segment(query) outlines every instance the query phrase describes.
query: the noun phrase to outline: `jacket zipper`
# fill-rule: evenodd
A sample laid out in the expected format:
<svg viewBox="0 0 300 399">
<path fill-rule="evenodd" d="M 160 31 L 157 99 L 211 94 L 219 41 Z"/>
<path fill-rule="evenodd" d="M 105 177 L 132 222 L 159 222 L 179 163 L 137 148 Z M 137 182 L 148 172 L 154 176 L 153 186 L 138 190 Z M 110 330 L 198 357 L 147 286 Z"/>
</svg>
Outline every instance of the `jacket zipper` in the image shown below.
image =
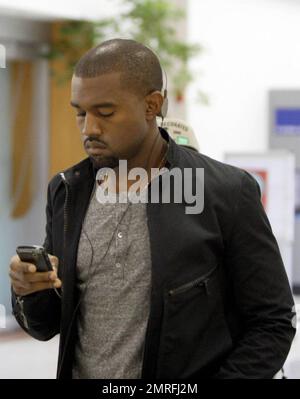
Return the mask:
<svg viewBox="0 0 300 399">
<path fill-rule="evenodd" d="M 63 212 L 64 216 L 63 240 L 63 262 L 62 260 L 63 269 L 61 275 L 62 279 L 63 277 L 63 272 L 65 269 L 65 264 L 66 242 L 66 235 L 68 227 L 68 213 L 69 191 L 69 185 L 66 178 L 64 173 L 60 173 L 60 175 L 62 179 L 65 186 L 66 194 L 64 204 L 64 208 Z M 76 314 L 76 308 L 72 316 L 72 319 L 67 332 L 66 335 L 64 351 L 62 353 L 60 361 L 60 366 L 57 372 L 58 378 L 60 376 L 66 352 L 67 347 L 67 343 L 68 343 L 71 331 L 71 327 L 73 323 L 75 314 Z M 63 291 L 63 284 L 62 286 L 62 293 Z"/>
<path fill-rule="evenodd" d="M 213 270 L 202 276 L 190 282 L 176 288 L 169 290 L 168 293 L 170 296 L 174 296 L 178 294 L 182 293 L 190 289 L 191 288 L 198 286 L 204 286 L 207 295 L 209 294 L 208 287 L 208 282 L 212 273 L 216 270 L 218 266 L 216 266 Z"/>
<path fill-rule="evenodd" d="M 66 237 L 68 226 L 68 212 L 69 192 L 69 185 L 67 181 L 64 173 L 60 173 L 60 175 L 63 181 L 65 187 L 66 193 L 64 204 L 64 208 L 63 213 L 64 217 L 63 238 L 63 263 L 62 261 L 63 268 L 62 272 L 61 277 L 63 276 L 63 272 L 64 268 L 66 247 Z M 63 290 L 63 285 L 62 287 L 62 292 Z"/>
</svg>

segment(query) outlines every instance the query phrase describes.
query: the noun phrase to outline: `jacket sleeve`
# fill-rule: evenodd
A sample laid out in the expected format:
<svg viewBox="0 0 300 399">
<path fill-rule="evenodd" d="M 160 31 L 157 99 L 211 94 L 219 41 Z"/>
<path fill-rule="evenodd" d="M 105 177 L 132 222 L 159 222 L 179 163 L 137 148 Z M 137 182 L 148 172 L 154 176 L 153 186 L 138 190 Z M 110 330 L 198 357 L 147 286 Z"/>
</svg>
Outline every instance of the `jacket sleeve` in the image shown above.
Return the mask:
<svg viewBox="0 0 300 399">
<path fill-rule="evenodd" d="M 278 246 L 261 203 L 259 186 L 251 176 L 245 172 L 242 179 L 241 188 L 238 202 L 235 207 L 234 223 L 227 246 L 226 265 L 234 295 L 234 299 L 243 325 L 243 332 L 235 344 L 233 350 L 225 360 L 215 377 L 232 379 L 243 378 L 261 379 L 272 378 L 282 367 L 288 354 L 296 330 L 294 326 L 295 315 L 293 298 Z"/>
<path fill-rule="evenodd" d="M 50 339 L 59 333 L 60 320 L 61 314 L 61 300 L 55 289 L 49 289 L 42 291 L 24 296 L 17 296 L 11 289 L 12 295 L 12 305 L 13 313 L 20 326 L 30 335 L 38 340 L 45 341 Z M 52 208 L 50 183 L 48 187 L 48 191 L 46 211 L 46 238 L 43 245 L 49 254 L 53 254 L 52 235 Z"/>
</svg>

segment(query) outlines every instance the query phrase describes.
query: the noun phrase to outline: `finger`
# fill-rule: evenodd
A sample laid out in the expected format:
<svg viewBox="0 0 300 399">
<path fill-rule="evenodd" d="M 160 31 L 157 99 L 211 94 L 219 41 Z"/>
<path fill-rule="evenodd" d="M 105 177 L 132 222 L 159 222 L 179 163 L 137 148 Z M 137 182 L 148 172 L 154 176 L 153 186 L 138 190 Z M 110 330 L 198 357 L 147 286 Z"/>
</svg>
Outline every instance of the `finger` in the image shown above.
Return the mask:
<svg viewBox="0 0 300 399">
<path fill-rule="evenodd" d="M 57 278 L 57 273 L 54 271 L 50 271 L 52 272 L 42 272 L 28 273 L 24 273 L 23 275 L 24 280 L 31 283 L 40 282 L 52 282 L 56 280 Z"/>
<path fill-rule="evenodd" d="M 36 271 L 36 267 L 34 264 L 26 262 L 22 262 L 17 254 L 11 258 L 10 267 L 11 270 L 16 271 L 26 272 L 33 273 Z"/>
<path fill-rule="evenodd" d="M 28 291 L 29 290 L 19 286 L 13 286 L 13 290 L 16 295 L 21 296 L 25 295 Z"/>
<path fill-rule="evenodd" d="M 43 272 L 27 273 L 11 271 L 10 270 L 9 275 L 12 281 L 12 283 L 19 282 L 22 284 L 26 284 L 30 283 L 48 281 L 54 281 L 58 278 L 56 272 Z"/>
<path fill-rule="evenodd" d="M 31 291 L 30 293 L 42 291 L 46 289 L 60 288 L 61 286 L 61 281 L 58 279 L 57 279 L 53 282 L 40 282 L 32 283 L 31 286 Z"/>
<path fill-rule="evenodd" d="M 18 272 L 10 270 L 9 275 L 10 278 L 12 282 L 18 282 L 22 283 L 22 282 L 24 279 L 24 273 L 22 272 Z"/>
<path fill-rule="evenodd" d="M 14 283 L 13 282 L 12 287 L 14 292 L 18 295 L 24 295 L 30 291 L 32 289 L 30 284 L 22 284 L 22 283 L 18 281 Z"/>
<path fill-rule="evenodd" d="M 50 255 L 48 255 L 52 266 L 54 270 L 57 270 L 58 268 L 59 263 L 59 259 L 56 256 L 52 255 L 48 254 Z"/>
<path fill-rule="evenodd" d="M 14 291 L 17 295 L 20 295 L 25 296 L 30 294 L 48 289 L 60 288 L 61 286 L 61 282 L 58 278 L 55 282 L 45 282 L 31 283 L 29 288 L 25 288 L 21 285 L 17 284 L 13 287 Z"/>
</svg>

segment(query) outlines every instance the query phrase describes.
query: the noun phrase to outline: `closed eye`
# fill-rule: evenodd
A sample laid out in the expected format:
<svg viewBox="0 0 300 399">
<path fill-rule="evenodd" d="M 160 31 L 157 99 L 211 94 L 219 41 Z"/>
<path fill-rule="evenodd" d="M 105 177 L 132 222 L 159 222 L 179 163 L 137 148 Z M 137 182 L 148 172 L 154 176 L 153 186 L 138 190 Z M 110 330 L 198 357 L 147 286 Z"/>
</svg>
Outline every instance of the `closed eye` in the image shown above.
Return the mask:
<svg viewBox="0 0 300 399">
<path fill-rule="evenodd" d="M 115 113 L 113 112 L 104 114 L 106 113 L 104 113 L 98 112 L 99 116 L 104 117 L 109 117 L 113 115 Z"/>
<path fill-rule="evenodd" d="M 102 118 L 107 118 L 111 116 L 113 116 L 114 112 L 110 112 L 109 114 L 104 114 L 100 112 L 98 112 L 98 115 L 104 117 Z M 76 116 L 81 117 L 82 117 L 86 116 L 86 112 L 78 112 L 80 113 L 76 114 Z"/>
</svg>

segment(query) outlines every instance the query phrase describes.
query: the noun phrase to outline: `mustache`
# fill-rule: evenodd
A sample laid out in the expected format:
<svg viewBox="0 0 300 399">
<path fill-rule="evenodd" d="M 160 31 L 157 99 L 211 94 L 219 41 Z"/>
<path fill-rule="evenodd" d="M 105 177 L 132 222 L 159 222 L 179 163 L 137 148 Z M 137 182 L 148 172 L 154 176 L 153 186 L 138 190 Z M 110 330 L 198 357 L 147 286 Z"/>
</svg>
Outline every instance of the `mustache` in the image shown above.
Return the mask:
<svg viewBox="0 0 300 399">
<path fill-rule="evenodd" d="M 100 138 L 96 137 L 90 136 L 91 137 L 87 137 L 84 141 L 84 146 L 86 146 L 88 142 L 89 143 L 95 142 L 103 145 L 106 145 L 106 143 L 98 139 Z"/>
</svg>

